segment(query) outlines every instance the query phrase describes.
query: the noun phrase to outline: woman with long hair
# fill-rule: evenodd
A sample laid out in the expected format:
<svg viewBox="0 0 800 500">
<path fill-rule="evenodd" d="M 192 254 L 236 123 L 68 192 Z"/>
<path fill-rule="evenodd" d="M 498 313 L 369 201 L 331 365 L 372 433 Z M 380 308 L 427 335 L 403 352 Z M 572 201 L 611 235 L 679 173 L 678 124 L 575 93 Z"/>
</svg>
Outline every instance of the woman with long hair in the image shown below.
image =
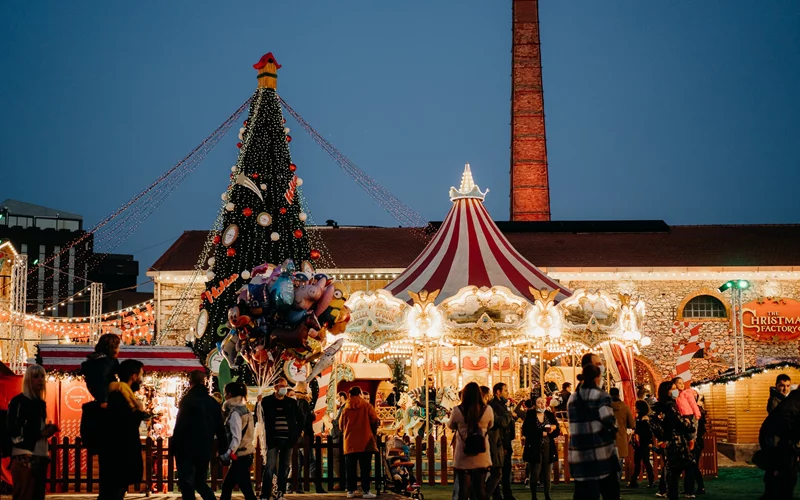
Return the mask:
<svg viewBox="0 0 800 500">
<path fill-rule="evenodd" d="M 681 473 L 692 465 L 693 461 L 689 444 L 691 434 L 694 432 L 694 425 L 689 419 L 681 417 L 675 400 L 679 397 L 679 391 L 672 381 L 661 382 L 658 388 L 658 401 L 654 407 L 651 422 L 652 431 L 658 443 L 658 448 L 664 453 L 666 476 L 666 491 L 662 485 L 657 496 L 676 500 L 679 495 L 678 490 Z"/>
<path fill-rule="evenodd" d="M 523 454 L 523 460 L 530 465 L 531 473 L 531 487 L 532 499 L 536 500 L 536 480 L 543 473 L 544 500 L 550 500 L 551 465 L 558 460 L 555 440 L 560 434 L 559 424 L 554 414 L 548 410 L 545 397 L 538 397 L 535 404 L 536 411 L 527 411 L 522 428 L 522 433 L 525 438 L 525 446 Z"/>
<path fill-rule="evenodd" d="M 13 500 L 44 500 L 47 465 L 49 458 L 47 439 L 59 431 L 58 427 L 51 423 L 46 423 L 46 408 L 45 399 L 46 373 L 42 365 L 28 365 L 23 378 L 23 392 L 10 401 L 8 410 L 7 431 L 13 445 L 12 449 L 11 470 L 13 485 L 12 496 Z"/>
<path fill-rule="evenodd" d="M 490 406 L 485 403 L 479 385 L 474 382 L 470 382 L 463 388 L 461 404 L 453 408 L 449 426 L 455 433 L 454 467 L 458 486 L 458 500 L 466 500 L 472 497 L 482 500 L 487 498 L 485 481 L 487 470 L 492 466 L 488 436 L 488 429 L 493 425 L 494 415 Z"/>
</svg>

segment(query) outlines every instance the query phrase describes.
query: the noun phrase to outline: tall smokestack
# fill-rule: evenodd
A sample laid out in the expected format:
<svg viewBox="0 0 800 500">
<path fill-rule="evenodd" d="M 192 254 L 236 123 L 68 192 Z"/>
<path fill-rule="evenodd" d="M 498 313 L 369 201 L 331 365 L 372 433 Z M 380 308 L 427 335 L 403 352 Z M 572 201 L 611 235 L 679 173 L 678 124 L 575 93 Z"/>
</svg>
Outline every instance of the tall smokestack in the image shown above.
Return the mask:
<svg viewBox="0 0 800 500">
<path fill-rule="evenodd" d="M 513 26 L 512 59 L 511 159 L 511 221 L 550 221 L 550 204 L 543 93 L 539 27 L 538 0 L 513 0 L 512 9 Z"/>
</svg>

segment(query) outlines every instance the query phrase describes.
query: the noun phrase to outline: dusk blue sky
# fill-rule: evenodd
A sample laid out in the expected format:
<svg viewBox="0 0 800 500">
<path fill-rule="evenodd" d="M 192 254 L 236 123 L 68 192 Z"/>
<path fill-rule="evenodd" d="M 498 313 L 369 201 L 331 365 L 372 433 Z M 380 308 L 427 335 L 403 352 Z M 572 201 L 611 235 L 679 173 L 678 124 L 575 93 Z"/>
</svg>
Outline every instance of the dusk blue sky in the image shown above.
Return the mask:
<svg viewBox="0 0 800 500">
<path fill-rule="evenodd" d="M 448 188 L 459 181 L 464 162 L 471 163 L 477 183 L 490 191 L 485 204 L 496 221 L 509 219 L 509 190 L 511 2 L 507 0 L 336 0 L 255 2 L 170 1 L 110 2 L 30 2 L 11 0 L 0 3 L 0 199 L 13 198 L 84 215 L 88 228 L 118 207 L 185 155 L 251 95 L 257 84 L 252 64 L 270 50 L 281 64 L 278 92 L 323 135 L 363 169 L 429 220 L 441 220 L 449 209 Z M 553 219 L 662 219 L 671 224 L 800 223 L 800 3 L 794 0 L 616 1 L 542 0 L 540 8 L 546 118 Z M 183 230 L 210 227 L 237 156 L 235 127 L 197 170 L 117 251 L 136 252 L 143 272 Z M 315 220 L 362 225 L 395 225 L 394 221 L 364 194 L 290 118 L 291 151 Z"/>
</svg>

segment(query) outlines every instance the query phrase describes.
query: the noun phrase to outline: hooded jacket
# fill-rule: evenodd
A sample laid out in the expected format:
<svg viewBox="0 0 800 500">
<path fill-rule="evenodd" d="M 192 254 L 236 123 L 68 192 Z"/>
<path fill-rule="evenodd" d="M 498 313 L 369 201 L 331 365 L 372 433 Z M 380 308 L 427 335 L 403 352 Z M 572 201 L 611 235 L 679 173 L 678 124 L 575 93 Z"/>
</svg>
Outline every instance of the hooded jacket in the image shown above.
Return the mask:
<svg viewBox="0 0 800 500">
<path fill-rule="evenodd" d="M 255 451 L 254 437 L 255 435 L 253 416 L 248 409 L 242 397 L 239 396 L 228 399 L 223 405 L 223 412 L 228 443 L 228 453 L 235 453 L 240 456 L 252 455 Z"/>
<path fill-rule="evenodd" d="M 340 424 L 343 437 L 344 454 L 349 454 L 363 452 L 378 452 L 374 435 L 374 431 L 379 423 L 379 419 L 375 410 L 371 405 L 367 403 L 359 396 L 351 396 L 348 400 L 342 412 Z"/>
</svg>

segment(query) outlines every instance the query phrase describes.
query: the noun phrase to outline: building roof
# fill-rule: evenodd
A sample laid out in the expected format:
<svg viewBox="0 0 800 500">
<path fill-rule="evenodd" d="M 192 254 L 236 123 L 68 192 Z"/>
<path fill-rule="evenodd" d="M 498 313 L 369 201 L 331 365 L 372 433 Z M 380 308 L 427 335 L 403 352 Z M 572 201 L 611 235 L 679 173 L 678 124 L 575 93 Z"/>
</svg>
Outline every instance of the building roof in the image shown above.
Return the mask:
<svg viewBox="0 0 800 500">
<path fill-rule="evenodd" d="M 557 301 L 572 295 L 570 291 L 554 282 L 516 250 L 499 230 L 483 205 L 485 195 L 474 182 L 469 166 L 465 166 L 460 189 L 451 188 L 450 195 L 453 205 L 440 229 L 411 265 L 385 289 L 402 300 L 410 300 L 409 291 L 430 290 L 440 290 L 436 302 L 455 296 L 459 290 L 467 286 L 489 287 L 502 286 L 511 290 L 515 295 L 526 297 L 533 302 L 535 298 L 529 290 L 529 286 L 559 290 Z"/>
<path fill-rule="evenodd" d="M 83 220 L 82 216 L 68 212 L 10 199 L 7 199 L 0 204 L 0 210 L 7 207 L 9 215 L 35 217 L 60 218 L 78 220 Z"/>
<path fill-rule="evenodd" d="M 603 223 L 571 221 L 566 223 L 550 222 L 505 222 L 496 224 L 512 246 L 525 258 L 543 269 L 587 268 L 748 267 L 779 267 L 800 266 L 800 225 L 729 225 L 669 226 L 661 222 L 655 228 L 638 221 L 608 221 Z M 427 241 L 420 237 L 419 229 L 370 227 L 343 227 L 335 228 L 328 227 L 312 228 L 324 241 L 330 259 L 340 269 L 406 269 L 426 246 Z M 192 271 L 208 236 L 208 231 L 186 231 L 176 241 L 151 267 L 151 271 Z M 645 225 L 634 232 L 626 232 L 625 228 Z M 434 228 L 442 223 L 433 223 Z"/>
</svg>

